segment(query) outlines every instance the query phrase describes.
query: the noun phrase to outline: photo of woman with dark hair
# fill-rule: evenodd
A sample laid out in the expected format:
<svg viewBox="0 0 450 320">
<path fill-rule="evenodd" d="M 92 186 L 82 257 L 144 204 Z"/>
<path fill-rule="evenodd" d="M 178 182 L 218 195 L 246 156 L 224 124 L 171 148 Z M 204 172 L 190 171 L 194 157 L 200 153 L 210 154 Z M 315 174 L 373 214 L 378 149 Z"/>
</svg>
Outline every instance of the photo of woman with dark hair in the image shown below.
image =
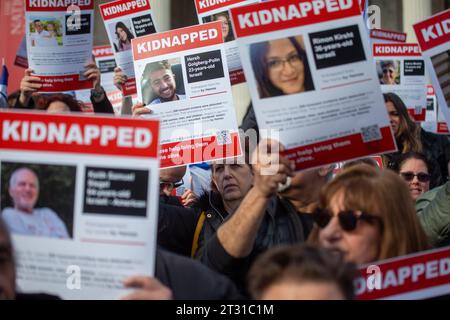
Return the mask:
<svg viewBox="0 0 450 320">
<path fill-rule="evenodd" d="M 114 45 L 116 52 L 121 52 L 129 50 L 131 50 L 131 41 L 134 37 L 132 33 L 126 25 L 122 22 L 118 22 L 115 27 L 115 33 L 117 37 L 118 41 L 118 44 L 114 43 Z"/>
<path fill-rule="evenodd" d="M 220 21 L 222 24 L 222 28 L 223 38 L 224 42 L 229 42 L 235 40 L 235 38 L 232 27 L 230 15 L 228 11 L 224 11 L 224 12 L 217 13 L 203 18 L 203 23 L 206 23 L 216 21 Z"/>
<path fill-rule="evenodd" d="M 280 39 L 257 43 L 250 45 L 250 53 L 251 61 L 258 87 L 260 98 L 265 98 L 299 93 L 314 90 L 314 86 L 306 53 L 302 46 L 302 37 L 290 37 L 288 38 Z"/>
</svg>

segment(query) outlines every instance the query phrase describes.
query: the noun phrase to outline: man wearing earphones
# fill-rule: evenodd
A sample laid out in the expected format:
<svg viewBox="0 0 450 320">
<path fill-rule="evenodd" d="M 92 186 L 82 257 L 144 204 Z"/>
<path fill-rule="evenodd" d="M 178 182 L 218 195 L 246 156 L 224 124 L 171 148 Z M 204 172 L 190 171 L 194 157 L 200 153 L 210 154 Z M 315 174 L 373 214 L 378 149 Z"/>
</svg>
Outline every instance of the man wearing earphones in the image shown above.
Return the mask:
<svg viewBox="0 0 450 320">
<path fill-rule="evenodd" d="M 280 185 L 286 184 L 288 178 L 293 176 L 294 167 L 293 163 L 279 155 L 279 142 L 268 140 L 263 140 L 254 153 L 251 162 L 235 159 L 230 163 L 213 163 L 212 168 L 212 186 L 213 192 L 202 197 L 199 202 L 202 206 L 203 212 L 199 221 L 203 218 L 201 232 L 197 229 L 198 249 L 194 238 L 193 255 L 210 268 L 228 276 L 244 291 L 245 277 L 250 266 L 256 257 L 275 245 L 304 242 L 309 234 L 309 217 L 297 213 L 293 206 L 287 207 L 277 195 Z"/>
</svg>

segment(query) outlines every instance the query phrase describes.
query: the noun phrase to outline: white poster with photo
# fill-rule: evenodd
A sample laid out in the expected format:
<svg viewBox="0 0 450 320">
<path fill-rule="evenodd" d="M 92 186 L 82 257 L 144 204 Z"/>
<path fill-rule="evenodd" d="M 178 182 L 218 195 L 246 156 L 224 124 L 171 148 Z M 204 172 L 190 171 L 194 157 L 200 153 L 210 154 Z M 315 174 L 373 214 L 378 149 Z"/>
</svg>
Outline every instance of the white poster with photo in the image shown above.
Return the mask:
<svg viewBox="0 0 450 320">
<path fill-rule="evenodd" d="M 425 69 L 425 62 L 422 56 L 419 46 L 416 44 L 373 44 L 373 52 L 379 80 L 383 93 L 391 92 L 397 94 L 405 104 L 411 116 L 417 121 L 425 121 L 426 111 L 427 83 Z"/>
<path fill-rule="evenodd" d="M 139 100 L 152 110 L 150 117 L 161 119 L 161 167 L 164 168 L 240 156 L 239 137 L 225 52 L 223 45 L 222 26 L 220 22 L 211 23 L 184 28 L 133 39 L 132 45 Z"/>
<path fill-rule="evenodd" d="M 136 94 L 136 82 L 133 65 L 133 60 L 131 48 L 131 41 L 135 38 L 155 33 L 157 30 L 149 0 L 118 0 L 102 4 L 99 7 L 103 19 L 110 43 L 113 49 L 116 62 L 128 78 L 122 89 L 123 95 L 128 96 Z"/>
<path fill-rule="evenodd" d="M 93 41 L 94 0 L 54 1 L 45 1 L 25 0 L 26 39 L 28 62 L 29 67 L 34 70 L 34 74 L 40 77 L 43 83 L 40 92 L 62 92 L 76 90 L 93 88 L 93 82 L 84 77 L 85 65 L 92 60 L 91 56 Z"/>
<path fill-rule="evenodd" d="M 447 126 L 450 122 L 450 10 L 447 10 L 421 22 L 414 25 L 414 29 L 424 58 L 426 59 L 428 71 L 431 78 L 432 84 L 435 90 L 439 107 L 447 121 Z"/>
<path fill-rule="evenodd" d="M 281 143 L 286 147 L 286 155 L 296 162 L 296 169 L 300 170 L 396 150 L 368 40 L 358 1 L 298 1 L 291 0 L 270 2 L 231 9 L 246 78 L 248 83 L 261 136 L 269 138 L 278 132 Z"/>
<path fill-rule="evenodd" d="M 259 0 L 239 0 L 215 1 L 195 0 L 196 7 L 199 23 L 202 24 L 216 21 L 220 21 L 222 24 L 222 30 L 224 41 L 224 45 L 226 52 L 228 68 L 229 68 L 231 85 L 233 85 L 245 82 L 245 78 L 240 59 L 239 50 L 236 42 L 230 14 L 230 9 L 240 6 L 243 6 L 260 2 Z"/>
<path fill-rule="evenodd" d="M 122 93 L 114 84 L 114 69 L 116 68 L 116 64 L 112 47 L 108 45 L 104 46 L 98 46 L 94 47 L 92 53 L 94 57 L 101 74 L 101 84 L 106 93 L 108 98 L 111 103 L 116 114 L 119 114 L 122 105 L 122 101 L 123 97 Z M 76 98 L 84 103 L 89 111 L 93 111 L 93 107 L 90 98 L 91 94 L 90 90 L 80 90 L 76 92 Z"/>
<path fill-rule="evenodd" d="M 84 115 L 51 115 L 44 113 L 12 112 L 2 111 L 0 115 L 0 167 L 1 215 L 11 233 L 17 268 L 17 287 L 21 293 L 45 293 L 59 296 L 64 299 L 117 299 L 129 293 L 129 289 L 125 289 L 122 282 L 125 278 L 135 275 L 154 276 L 159 188 L 158 132 L 160 123 L 153 120 L 106 117 L 95 117 Z"/>
</svg>

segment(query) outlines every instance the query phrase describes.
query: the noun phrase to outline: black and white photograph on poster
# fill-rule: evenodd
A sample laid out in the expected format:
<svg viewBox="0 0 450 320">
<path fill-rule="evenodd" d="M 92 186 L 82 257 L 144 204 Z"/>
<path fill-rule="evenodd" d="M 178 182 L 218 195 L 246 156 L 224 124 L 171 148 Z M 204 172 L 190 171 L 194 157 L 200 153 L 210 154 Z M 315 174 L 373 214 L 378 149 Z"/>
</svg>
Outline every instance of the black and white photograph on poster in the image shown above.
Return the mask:
<svg viewBox="0 0 450 320">
<path fill-rule="evenodd" d="M 385 85 L 401 85 L 401 80 L 400 61 L 396 60 L 380 60 L 376 62 L 377 71 L 380 82 L 380 84 Z"/>
<path fill-rule="evenodd" d="M 54 47 L 63 46 L 63 35 L 64 31 L 63 29 L 65 25 L 61 19 L 54 17 L 30 16 L 28 24 L 28 30 L 30 37 L 30 45 L 33 47 Z"/>
<path fill-rule="evenodd" d="M 443 93 L 445 101 L 447 102 L 447 105 L 450 109 L 450 50 L 439 54 L 432 57 L 431 58 L 432 63 L 436 73 L 437 78 Z"/>
<path fill-rule="evenodd" d="M 146 65 L 141 79 L 141 83 L 143 102 L 148 105 L 152 105 L 181 100 L 185 100 L 186 98 L 184 81 L 182 67 L 180 58 L 174 58 L 176 59 L 160 60 L 162 61 L 151 62 Z"/>
<path fill-rule="evenodd" d="M 103 214 L 119 216 L 127 216 L 146 217 L 148 192 L 149 174 L 149 170 L 118 169 L 98 167 L 86 167 L 85 174 L 85 182 L 83 206 L 83 210 L 84 214 Z"/>
<path fill-rule="evenodd" d="M 190 55 L 185 55 L 185 62 L 187 70 L 187 81 L 189 84 L 204 81 L 210 80 L 219 79 L 224 77 L 224 72 L 222 59 L 220 50 L 216 50 L 212 51 L 206 52 Z"/>
<path fill-rule="evenodd" d="M 224 42 L 229 42 L 235 40 L 234 32 L 233 29 L 230 17 L 229 11 L 224 11 L 208 16 L 202 18 L 203 23 L 207 23 L 215 21 L 220 21 L 222 24 L 222 29 Z"/>
<path fill-rule="evenodd" d="M 121 21 L 115 22 L 108 24 L 108 31 L 110 34 L 110 38 L 115 40 L 114 41 L 113 45 L 116 52 L 122 52 L 131 50 L 131 40 L 135 38 L 130 19 L 124 19 Z"/>
<path fill-rule="evenodd" d="M 72 238 L 76 174 L 76 166 L 70 166 L 9 162 L 2 161 L 1 166 L 1 216 L 12 234 L 65 239 Z"/>
<path fill-rule="evenodd" d="M 259 94 L 261 99 L 266 98 L 300 93 L 314 90 L 314 85 L 305 48 L 303 36 L 290 37 L 250 44 L 250 55 L 252 66 L 254 72 L 258 87 Z"/>
</svg>

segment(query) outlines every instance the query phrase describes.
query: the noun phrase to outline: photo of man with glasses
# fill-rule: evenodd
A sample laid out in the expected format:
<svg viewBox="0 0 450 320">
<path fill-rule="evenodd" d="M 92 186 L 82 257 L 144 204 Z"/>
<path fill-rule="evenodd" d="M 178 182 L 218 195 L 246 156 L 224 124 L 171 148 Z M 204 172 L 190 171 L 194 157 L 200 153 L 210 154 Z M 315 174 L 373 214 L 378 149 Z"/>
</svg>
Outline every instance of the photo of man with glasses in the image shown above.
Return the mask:
<svg viewBox="0 0 450 320">
<path fill-rule="evenodd" d="M 381 61 L 379 65 L 380 65 L 381 71 L 380 80 L 380 84 L 385 85 L 396 85 L 400 84 L 400 78 L 399 65 L 398 61 L 388 60 L 386 61 Z"/>
</svg>

